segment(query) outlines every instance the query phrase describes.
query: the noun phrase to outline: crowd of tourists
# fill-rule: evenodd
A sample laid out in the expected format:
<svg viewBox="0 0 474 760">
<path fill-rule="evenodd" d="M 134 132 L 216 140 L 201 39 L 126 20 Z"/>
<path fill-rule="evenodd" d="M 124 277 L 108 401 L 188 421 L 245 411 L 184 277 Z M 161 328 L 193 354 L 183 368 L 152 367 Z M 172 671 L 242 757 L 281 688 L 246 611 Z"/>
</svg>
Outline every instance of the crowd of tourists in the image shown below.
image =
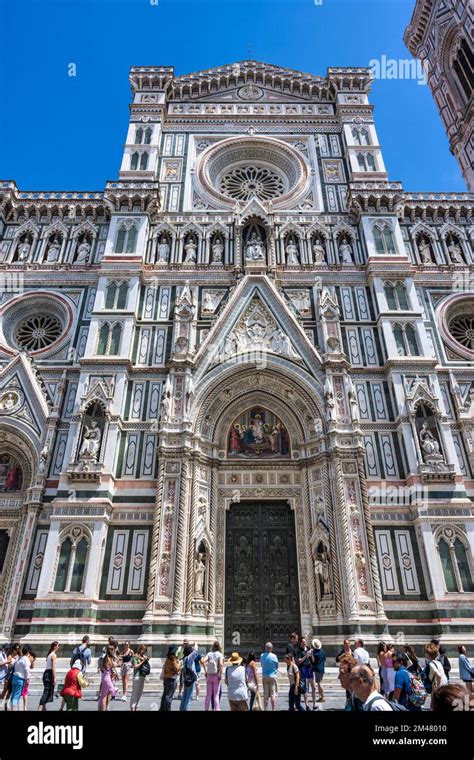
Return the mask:
<svg viewBox="0 0 474 760">
<path fill-rule="evenodd" d="M 370 655 L 360 638 L 352 644 L 347 638 L 336 658 L 340 683 L 346 694 L 345 711 L 419 711 L 427 708 L 427 697 L 431 695 L 430 709 L 436 711 L 463 710 L 474 709 L 473 691 L 474 671 L 463 644 L 458 647 L 460 683 L 450 683 L 451 666 L 445 649 L 435 639 L 425 646 L 423 662 L 409 644 L 399 651 L 391 644 L 379 643 L 376 654 L 377 674 L 372 667 Z M 192 699 L 199 700 L 205 682 L 204 710 L 221 711 L 222 687 L 225 682 L 230 711 L 249 711 L 276 710 L 278 704 L 279 660 L 270 641 L 262 653 L 249 652 L 245 658 L 235 651 L 226 659 L 217 640 L 207 652 L 185 639 L 182 644 L 169 646 L 160 674 L 163 686 L 159 710 L 166 712 L 171 711 L 174 697 L 178 698 L 180 711 L 189 711 Z M 122 646 L 111 636 L 96 663 L 101 685 L 96 694 L 99 712 L 109 710 L 112 699 L 129 700 L 131 711 L 138 711 L 146 679 L 152 673 L 147 645 L 139 644 L 134 651 L 127 640 Z M 326 699 L 323 684 L 327 658 L 320 639 L 314 638 L 310 643 L 294 631 L 290 636 L 284 657 L 288 687 L 288 711 L 316 711 Z M 37 710 L 44 711 L 57 695 L 61 697 L 60 710 L 77 711 L 83 690 L 91 685 L 92 655 L 88 635 L 72 652 L 63 685 L 58 682 L 57 664 L 60 645 L 56 640 L 50 646 L 42 679 L 44 687 Z M 29 645 L 3 645 L 0 654 L 0 697 L 6 710 L 27 709 L 30 674 L 38 659 Z"/>
</svg>

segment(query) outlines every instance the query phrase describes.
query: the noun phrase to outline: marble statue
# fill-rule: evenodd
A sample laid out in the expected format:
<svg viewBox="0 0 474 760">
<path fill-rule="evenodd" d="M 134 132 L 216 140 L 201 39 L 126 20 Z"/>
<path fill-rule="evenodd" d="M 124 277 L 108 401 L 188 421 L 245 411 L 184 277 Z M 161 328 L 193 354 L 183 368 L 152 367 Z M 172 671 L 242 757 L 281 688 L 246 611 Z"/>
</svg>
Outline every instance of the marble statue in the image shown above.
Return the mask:
<svg viewBox="0 0 474 760">
<path fill-rule="evenodd" d="M 313 245 L 314 263 L 325 263 L 325 250 L 322 244 L 318 241 Z"/>
<path fill-rule="evenodd" d="M 224 246 L 221 240 L 217 239 L 212 246 L 212 264 L 222 264 L 223 258 Z"/>
<path fill-rule="evenodd" d="M 86 264 L 88 263 L 91 251 L 91 246 L 88 241 L 84 241 L 78 246 L 77 255 L 75 259 L 75 264 Z"/>
<path fill-rule="evenodd" d="M 205 578 L 206 566 L 203 560 L 203 555 L 200 553 L 198 553 L 194 565 L 194 592 L 196 597 L 200 598 L 204 598 L 204 582 Z"/>
<path fill-rule="evenodd" d="M 343 264 L 353 264 L 353 261 L 351 245 L 346 241 L 345 241 L 340 245 L 339 249 L 341 260 Z"/>
<path fill-rule="evenodd" d="M 40 457 L 38 469 L 39 474 L 44 474 L 49 453 L 49 449 L 47 445 L 41 450 Z"/>
<path fill-rule="evenodd" d="M 53 242 L 50 246 L 47 252 L 46 263 L 55 263 L 58 261 L 60 253 L 60 246 L 57 242 Z"/>
<path fill-rule="evenodd" d="M 433 264 L 431 252 L 430 245 L 424 238 L 419 242 L 418 247 L 419 251 L 422 262 L 426 264 Z"/>
<path fill-rule="evenodd" d="M 31 248 L 31 244 L 28 243 L 28 242 L 24 242 L 19 245 L 18 250 L 18 261 L 20 262 L 24 262 L 28 260 Z"/>
<path fill-rule="evenodd" d="M 164 423 L 168 422 L 170 418 L 171 404 L 171 400 L 169 390 L 164 396 L 161 402 L 160 417 L 160 422 Z"/>
<path fill-rule="evenodd" d="M 162 239 L 158 246 L 158 259 L 157 264 L 164 264 L 168 263 L 170 255 L 170 245 L 166 239 Z"/>
<path fill-rule="evenodd" d="M 99 454 L 102 432 L 100 429 L 96 420 L 92 420 L 90 427 L 86 425 L 84 426 L 83 439 L 79 456 L 82 458 L 93 459 L 97 461 Z"/>
<path fill-rule="evenodd" d="M 448 251 L 450 255 L 451 261 L 454 263 L 462 264 L 466 264 L 462 255 L 461 248 L 453 242 L 448 247 Z"/>
<path fill-rule="evenodd" d="M 265 257 L 265 250 L 263 242 L 255 231 L 246 245 L 245 252 L 245 256 L 246 260 L 263 260 Z"/>
<path fill-rule="evenodd" d="M 421 448 L 424 453 L 425 457 L 441 457 L 439 443 L 428 428 L 428 423 L 424 421 L 419 433 L 419 439 Z"/>
<path fill-rule="evenodd" d="M 286 255 L 286 261 L 287 265 L 299 265 L 298 249 L 294 241 L 291 241 L 286 247 L 285 251 Z"/>
<path fill-rule="evenodd" d="M 197 257 L 197 245 L 192 238 L 185 246 L 185 250 L 186 254 L 185 258 L 184 263 L 196 263 Z"/>
</svg>

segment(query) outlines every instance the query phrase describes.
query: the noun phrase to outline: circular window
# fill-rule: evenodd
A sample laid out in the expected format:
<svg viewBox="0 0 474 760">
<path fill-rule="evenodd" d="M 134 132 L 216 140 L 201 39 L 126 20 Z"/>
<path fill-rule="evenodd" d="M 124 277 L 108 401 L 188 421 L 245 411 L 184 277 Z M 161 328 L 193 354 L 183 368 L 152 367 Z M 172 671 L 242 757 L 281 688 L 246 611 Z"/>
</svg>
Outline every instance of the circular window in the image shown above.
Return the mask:
<svg viewBox="0 0 474 760">
<path fill-rule="evenodd" d="M 253 198 L 263 201 L 272 201 L 277 208 L 293 208 L 308 189 L 310 182 L 310 173 L 309 168 L 303 156 L 291 146 L 277 139 L 268 137 L 262 138 L 249 136 L 236 138 L 227 138 L 211 146 L 200 155 L 196 173 L 196 182 L 203 195 L 213 207 L 233 208 L 236 201 L 248 202 Z"/>
<path fill-rule="evenodd" d="M 68 332 L 73 320 L 73 313 L 71 307 L 65 299 L 52 293 L 38 292 L 30 292 L 11 301 L 5 305 L 1 320 L 3 337 L 7 345 L 15 349 L 43 355 L 53 349 L 57 349 L 68 337 Z"/>
<path fill-rule="evenodd" d="M 62 331 L 62 326 L 58 319 L 52 316 L 44 315 L 38 315 L 26 319 L 19 323 L 15 331 L 15 342 L 22 348 L 29 351 L 36 351 L 48 347 L 58 339 Z"/>
<path fill-rule="evenodd" d="M 449 330 L 452 336 L 456 341 L 469 350 L 474 351 L 474 316 L 469 316 L 457 316 L 452 319 L 449 324 Z"/>
<path fill-rule="evenodd" d="M 220 189 L 222 193 L 237 200 L 247 201 L 256 196 L 261 200 L 268 200 L 279 197 L 284 193 L 285 187 L 284 181 L 281 176 L 274 171 L 265 167 L 249 165 L 238 167 L 223 175 L 220 181 Z"/>
<path fill-rule="evenodd" d="M 474 358 L 474 297 L 458 294 L 460 295 L 453 295 L 444 300 L 437 309 L 440 329 L 444 341 L 453 353 L 455 358 L 460 356 L 470 360 Z"/>
</svg>

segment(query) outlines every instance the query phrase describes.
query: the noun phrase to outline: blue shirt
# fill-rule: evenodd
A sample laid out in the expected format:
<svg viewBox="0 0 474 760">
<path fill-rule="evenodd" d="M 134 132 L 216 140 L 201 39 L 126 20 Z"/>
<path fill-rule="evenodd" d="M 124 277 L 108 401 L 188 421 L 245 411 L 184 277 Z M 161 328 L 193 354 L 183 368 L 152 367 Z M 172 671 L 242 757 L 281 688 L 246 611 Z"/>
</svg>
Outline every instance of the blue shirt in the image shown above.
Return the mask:
<svg viewBox="0 0 474 760">
<path fill-rule="evenodd" d="M 262 668 L 262 672 L 263 676 L 268 677 L 278 677 L 278 657 L 273 653 L 271 652 L 261 653 L 260 659 L 260 663 Z"/>
<path fill-rule="evenodd" d="M 420 711 L 422 708 L 411 704 L 409 697 L 411 690 L 411 684 L 410 675 L 406 667 L 402 666 L 395 674 L 395 682 L 394 689 L 401 689 L 400 695 L 398 699 L 399 704 L 411 711 Z"/>
</svg>

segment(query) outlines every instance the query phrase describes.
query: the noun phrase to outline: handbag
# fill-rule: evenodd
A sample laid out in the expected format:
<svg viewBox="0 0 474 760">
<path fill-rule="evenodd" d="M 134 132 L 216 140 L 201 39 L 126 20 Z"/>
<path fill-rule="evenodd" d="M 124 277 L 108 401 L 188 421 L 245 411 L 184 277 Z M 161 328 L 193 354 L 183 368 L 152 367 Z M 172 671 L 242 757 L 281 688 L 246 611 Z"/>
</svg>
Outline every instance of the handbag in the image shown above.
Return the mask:
<svg viewBox="0 0 474 760">
<path fill-rule="evenodd" d="M 141 665 L 139 668 L 139 672 L 141 676 L 146 676 L 150 675 L 151 671 L 151 667 L 149 661 L 150 660 L 145 660 Z"/>
<path fill-rule="evenodd" d="M 259 692 L 258 687 L 255 692 L 255 699 L 253 704 L 252 711 L 262 711 L 262 706 Z"/>
</svg>

